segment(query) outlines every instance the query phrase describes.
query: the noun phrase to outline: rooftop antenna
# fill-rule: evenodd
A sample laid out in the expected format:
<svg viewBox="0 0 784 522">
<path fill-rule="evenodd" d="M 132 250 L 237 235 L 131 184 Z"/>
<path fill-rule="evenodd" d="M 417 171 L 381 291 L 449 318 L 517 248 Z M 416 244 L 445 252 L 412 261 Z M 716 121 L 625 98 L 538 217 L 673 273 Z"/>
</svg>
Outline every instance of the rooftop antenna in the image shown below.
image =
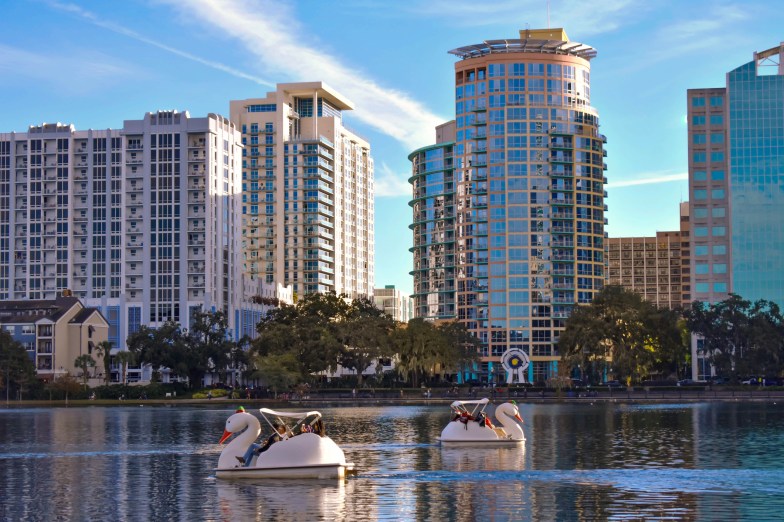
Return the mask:
<svg viewBox="0 0 784 522">
<path fill-rule="evenodd" d="M 547 0 L 547 28 L 550 29 L 550 0 Z"/>
</svg>

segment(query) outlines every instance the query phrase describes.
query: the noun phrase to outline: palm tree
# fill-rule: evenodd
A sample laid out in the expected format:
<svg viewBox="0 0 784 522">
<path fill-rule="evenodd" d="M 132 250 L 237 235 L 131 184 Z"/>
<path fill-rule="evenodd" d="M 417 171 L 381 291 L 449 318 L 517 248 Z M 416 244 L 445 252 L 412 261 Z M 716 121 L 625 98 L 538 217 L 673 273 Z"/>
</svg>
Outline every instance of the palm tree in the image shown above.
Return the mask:
<svg viewBox="0 0 784 522">
<path fill-rule="evenodd" d="M 135 354 L 129 351 L 120 351 L 115 357 L 117 361 L 120 365 L 121 371 L 121 383 L 126 384 L 126 379 L 127 369 L 128 365 L 135 362 Z"/>
<path fill-rule="evenodd" d="M 83 354 L 76 358 L 74 362 L 74 366 L 81 369 L 83 382 L 86 387 L 89 377 L 89 368 L 95 367 L 96 363 L 92 356 L 88 354 Z"/>
<path fill-rule="evenodd" d="M 96 352 L 102 359 L 104 370 L 105 383 L 108 385 L 111 379 L 111 351 L 113 344 L 111 341 L 106 340 L 99 343 L 94 348 Z"/>
</svg>

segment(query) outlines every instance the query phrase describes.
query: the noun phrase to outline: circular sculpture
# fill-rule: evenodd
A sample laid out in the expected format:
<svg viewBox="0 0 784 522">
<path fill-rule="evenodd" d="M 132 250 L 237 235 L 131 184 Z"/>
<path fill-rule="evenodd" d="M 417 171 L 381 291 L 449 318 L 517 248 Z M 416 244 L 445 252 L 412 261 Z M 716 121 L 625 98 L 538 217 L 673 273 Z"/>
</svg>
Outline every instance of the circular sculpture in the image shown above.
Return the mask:
<svg viewBox="0 0 784 522">
<path fill-rule="evenodd" d="M 506 350 L 500 359 L 503 367 L 507 373 L 507 383 L 512 383 L 516 373 L 518 382 L 525 383 L 525 372 L 529 365 L 529 357 L 523 350 L 516 348 Z"/>
</svg>

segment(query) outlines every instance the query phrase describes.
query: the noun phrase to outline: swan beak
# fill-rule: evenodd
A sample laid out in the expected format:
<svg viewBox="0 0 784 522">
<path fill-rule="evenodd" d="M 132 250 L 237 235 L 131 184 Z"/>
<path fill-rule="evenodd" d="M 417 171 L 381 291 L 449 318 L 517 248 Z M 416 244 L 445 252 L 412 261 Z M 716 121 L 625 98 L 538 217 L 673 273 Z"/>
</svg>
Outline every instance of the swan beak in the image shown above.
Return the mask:
<svg viewBox="0 0 784 522">
<path fill-rule="evenodd" d="M 515 419 L 519 421 L 521 423 L 525 423 L 519 414 L 520 413 L 518 413 L 514 415 Z"/>
<path fill-rule="evenodd" d="M 229 438 L 233 433 L 226 430 L 225 429 L 223 435 L 219 441 L 219 444 L 221 444 Z"/>
</svg>

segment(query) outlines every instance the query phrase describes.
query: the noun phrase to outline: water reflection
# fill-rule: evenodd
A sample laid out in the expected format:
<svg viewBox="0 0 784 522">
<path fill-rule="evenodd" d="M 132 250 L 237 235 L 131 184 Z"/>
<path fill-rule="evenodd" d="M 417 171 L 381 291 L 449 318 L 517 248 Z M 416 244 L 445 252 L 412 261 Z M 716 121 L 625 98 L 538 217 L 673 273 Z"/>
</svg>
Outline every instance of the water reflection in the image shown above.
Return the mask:
<svg viewBox="0 0 784 522">
<path fill-rule="evenodd" d="M 353 483 L 335 480 L 326 481 L 314 480 L 303 481 L 283 480 L 264 480 L 260 481 L 246 480 L 217 480 L 215 486 L 217 491 L 220 519 L 228 521 L 248 520 L 250 515 L 261 520 L 345 520 L 348 516 L 346 512 L 346 496 L 353 488 Z"/>
<path fill-rule="evenodd" d="M 484 447 L 470 448 L 458 447 L 454 448 L 448 447 L 442 447 L 440 452 L 442 469 L 458 472 L 492 470 L 525 470 L 525 446 L 502 448 L 504 447 L 488 448 Z"/>
<path fill-rule="evenodd" d="M 784 510 L 784 471 L 784 407 L 775 404 L 741 403 L 654 405 L 520 405 L 528 441 L 523 448 L 441 448 L 435 441 L 449 418 L 448 407 L 377 407 L 322 409 L 329 433 L 357 466 L 358 474 L 343 481 L 217 481 L 213 472 L 221 448 L 216 443 L 235 404 L 217 402 L 208 408 L 161 408 L 139 407 L 0 410 L 0 520 L 455 520 L 596 520 L 619 519 L 720 520 L 773 520 Z"/>
</svg>

